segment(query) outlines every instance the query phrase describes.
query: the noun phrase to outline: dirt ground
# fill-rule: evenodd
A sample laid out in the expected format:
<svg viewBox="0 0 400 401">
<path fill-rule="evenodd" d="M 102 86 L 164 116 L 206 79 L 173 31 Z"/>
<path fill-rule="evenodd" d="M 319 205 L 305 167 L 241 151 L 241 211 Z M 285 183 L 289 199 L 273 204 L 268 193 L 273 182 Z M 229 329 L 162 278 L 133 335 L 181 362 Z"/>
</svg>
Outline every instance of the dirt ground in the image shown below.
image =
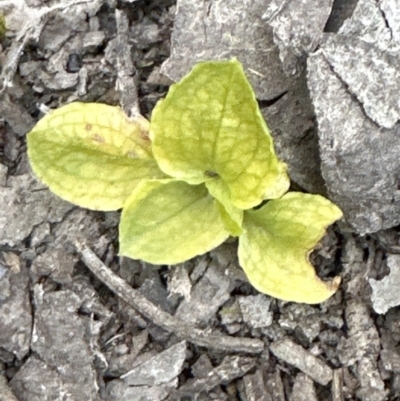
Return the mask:
<svg viewBox="0 0 400 401">
<path fill-rule="evenodd" d="M 294 2 L 283 0 L 70 0 L 65 2 L 40 0 L 0 0 L 0 11 L 6 18 L 7 32 L 0 40 L 0 401 L 156 401 L 160 400 L 278 401 L 400 400 L 400 156 L 400 103 L 400 2 L 396 0 L 301 0 Z M 26 155 L 26 135 L 45 112 L 76 100 L 121 105 L 127 113 L 136 106 L 148 118 L 156 102 L 165 96 L 171 83 L 183 77 L 198 60 L 226 59 L 235 56 L 243 63 L 275 141 L 278 154 L 288 165 L 293 189 L 326 195 L 343 209 L 344 219 L 332 227 L 310 257 L 320 277 L 329 279 L 339 274 L 343 281 L 336 295 L 318 306 L 280 301 L 257 292 L 248 282 L 237 261 L 237 240 L 231 239 L 213 251 L 177 266 L 156 266 L 118 256 L 118 212 L 96 212 L 82 209 L 57 198 L 32 174 Z"/>
</svg>

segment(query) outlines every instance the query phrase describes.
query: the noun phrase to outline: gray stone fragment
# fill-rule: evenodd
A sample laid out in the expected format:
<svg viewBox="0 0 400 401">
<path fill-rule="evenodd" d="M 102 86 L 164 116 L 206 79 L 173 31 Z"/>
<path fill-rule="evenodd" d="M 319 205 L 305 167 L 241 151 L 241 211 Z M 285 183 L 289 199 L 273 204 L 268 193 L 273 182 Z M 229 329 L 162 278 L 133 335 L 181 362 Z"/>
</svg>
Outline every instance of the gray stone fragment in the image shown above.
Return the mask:
<svg viewBox="0 0 400 401">
<path fill-rule="evenodd" d="M 348 92 L 345 86 L 333 72 L 322 52 L 318 51 L 308 58 L 308 82 L 318 121 L 322 174 L 325 180 L 330 198 L 343 210 L 345 219 L 356 232 L 363 234 L 377 231 L 394 226 L 400 223 L 400 192 L 398 188 L 398 183 L 400 167 L 400 125 L 391 131 L 379 127 L 366 117 L 361 107 Z"/>
<path fill-rule="evenodd" d="M 63 249 L 74 250 L 72 243 L 76 240 L 82 240 L 99 255 L 103 255 L 107 249 L 111 240 L 109 236 L 113 235 L 111 230 L 106 230 L 105 234 L 100 235 L 100 232 L 103 232 L 99 214 L 99 212 L 95 212 L 83 209 L 76 208 L 63 219 L 61 223 L 57 225 L 53 231 L 54 239 L 54 247 Z M 73 204 L 68 204 L 72 208 Z"/>
<path fill-rule="evenodd" d="M 159 273 L 157 269 L 151 268 L 144 272 L 147 276 L 143 283 L 140 287 L 139 291 L 144 295 L 152 302 L 160 308 L 169 313 L 173 313 L 175 308 L 173 304 L 172 299 L 169 295 L 167 290 L 164 285 L 161 281 Z"/>
<path fill-rule="evenodd" d="M 135 45 L 141 48 L 148 48 L 152 44 L 158 41 L 162 40 L 160 36 L 160 28 L 158 24 L 152 21 L 148 17 L 144 17 L 140 24 L 132 24 L 130 35 L 131 38 L 133 38 Z"/>
<path fill-rule="evenodd" d="M 290 395 L 289 401 L 318 401 L 315 389 L 314 384 L 310 377 L 309 377 L 303 373 L 297 373 L 296 377 L 291 396 Z"/>
<path fill-rule="evenodd" d="M 148 330 L 143 330 L 140 334 L 132 338 L 132 348 L 129 353 L 123 354 L 121 355 L 113 350 L 112 354 L 108 358 L 108 372 L 113 376 L 120 376 L 126 373 L 134 367 L 145 361 L 143 359 L 140 363 L 138 355 L 146 344 L 148 340 Z"/>
<path fill-rule="evenodd" d="M 79 75 L 78 73 L 69 73 L 66 71 L 62 70 L 53 75 L 48 74 L 42 70 L 39 74 L 40 79 L 47 88 L 54 90 L 63 90 L 75 87 L 78 83 Z"/>
<path fill-rule="evenodd" d="M 0 104 L 1 116 L 10 126 L 14 133 L 21 137 L 26 134 L 32 129 L 35 124 L 34 120 L 28 112 L 15 102 L 6 94 L 2 94 L 0 100 Z"/>
<path fill-rule="evenodd" d="M 203 378 L 207 377 L 208 373 L 213 370 L 213 366 L 207 354 L 201 354 L 199 358 L 197 360 L 191 367 L 191 371 L 194 377 L 197 378 Z"/>
<path fill-rule="evenodd" d="M 175 315 L 176 318 L 181 319 L 188 324 L 205 323 L 212 319 L 219 308 L 223 304 L 229 299 L 232 284 L 231 282 L 218 267 L 215 262 L 211 262 L 207 270 L 203 276 L 192 288 L 190 301 L 184 299 L 179 306 Z"/>
<path fill-rule="evenodd" d="M 368 43 L 353 36 L 329 35 L 322 45 L 323 53 L 333 69 L 347 85 L 350 92 L 354 93 L 368 116 L 381 126 L 390 129 L 400 120 L 400 101 L 399 97 L 400 87 L 400 54 L 392 54 L 381 50 L 374 44 Z"/>
<path fill-rule="evenodd" d="M 255 373 L 248 374 L 242 378 L 245 390 L 247 401 L 270 401 L 270 399 L 266 389 L 262 371 L 261 369 L 257 369 Z"/>
<path fill-rule="evenodd" d="M 168 395 L 171 388 L 176 388 L 178 383 L 178 379 L 174 379 L 174 380 L 170 382 L 163 385 L 155 386 L 138 386 L 130 387 L 124 382 L 120 380 L 114 380 L 110 381 L 107 385 L 107 391 L 108 401 L 144 401 L 142 400 L 160 401 L 164 400 Z"/>
<path fill-rule="evenodd" d="M 380 353 L 380 359 L 384 368 L 389 371 L 395 372 L 396 373 L 400 373 L 400 354 L 398 349 L 383 349 Z"/>
<path fill-rule="evenodd" d="M 31 61 L 24 62 L 19 64 L 19 75 L 22 77 L 26 77 L 26 76 L 35 74 L 36 76 L 37 71 L 41 69 L 44 62 L 40 61 L 30 60 Z"/>
<path fill-rule="evenodd" d="M 236 299 L 232 304 L 226 305 L 220 310 L 219 314 L 221 321 L 222 325 L 229 325 L 233 323 L 238 323 L 242 322 L 242 314 L 241 309 Z M 247 306 L 245 302 L 244 307 Z"/>
<path fill-rule="evenodd" d="M 381 0 L 379 5 L 383 15 L 385 19 L 385 23 L 387 23 L 389 27 L 392 39 L 400 46 L 400 4 L 398 0 Z"/>
<path fill-rule="evenodd" d="M 286 329 L 295 330 L 298 326 L 306 337 L 312 342 L 320 333 L 321 329 L 321 324 L 323 321 L 323 317 L 319 310 L 314 308 L 311 305 L 290 303 L 281 308 L 281 315 L 279 321 L 280 326 Z"/>
<path fill-rule="evenodd" d="M 357 389 L 356 394 L 362 401 L 382 401 L 386 400 L 390 389 L 385 389 L 385 384 L 380 376 L 380 374 L 375 361 L 370 357 L 366 357 L 359 362 L 358 369 L 357 368 L 360 381 L 360 387 Z"/>
<path fill-rule="evenodd" d="M 377 1 L 373 0 L 358 0 L 357 4 L 350 18 L 345 21 L 339 31 L 340 34 L 357 38 L 371 44 L 375 44 L 382 49 L 386 49 L 390 44 L 392 37 L 391 31 L 387 25 L 386 21 Z"/>
<path fill-rule="evenodd" d="M 371 298 L 374 310 L 378 313 L 384 314 L 391 308 L 400 305 L 400 255 L 391 255 L 389 254 L 386 261 L 387 265 L 390 269 L 390 274 L 379 281 L 372 278 L 368 280 L 372 288 L 372 294 Z"/>
<path fill-rule="evenodd" d="M 72 400 L 83 400 L 91 401 L 97 399 L 97 392 L 96 375 L 93 365 L 93 358 L 86 335 L 84 323 L 76 313 L 81 304 L 80 297 L 68 290 L 44 294 L 38 284 L 35 288 L 35 302 L 36 306 L 35 319 L 31 347 L 47 365 L 58 372 L 62 381 L 65 391 L 70 394 Z"/>
<path fill-rule="evenodd" d="M 29 296 L 29 278 L 27 269 L 19 264 L 19 259 L 16 254 L 8 253 L 6 256 L 3 252 L 2 258 L 4 263 L 0 263 L 0 347 L 11 354 L 16 356 L 20 360 L 26 356 L 29 351 L 30 340 L 32 331 L 32 314 Z"/>
<path fill-rule="evenodd" d="M 5 187 L 6 185 L 8 170 L 8 169 L 4 164 L 0 164 L 0 187 Z"/>
<path fill-rule="evenodd" d="M 126 384 L 133 386 L 155 386 L 167 383 L 171 381 L 179 375 L 182 370 L 186 355 L 186 341 L 181 342 L 176 344 L 133 369 L 121 377 Z"/>
<path fill-rule="evenodd" d="M 82 45 L 83 51 L 90 52 L 96 51 L 97 48 L 101 46 L 104 42 L 105 38 L 105 33 L 102 31 L 92 31 L 85 34 L 82 41 Z"/>
<path fill-rule="evenodd" d="M 274 31 L 274 41 L 279 48 L 280 52 L 280 58 L 287 73 L 293 75 L 302 70 L 304 65 L 298 59 L 307 54 L 315 50 L 322 36 L 323 31 L 331 11 L 333 0 L 320 0 L 314 1 L 311 8 L 309 0 L 299 0 L 295 2 L 286 0 L 271 0 L 261 18 L 272 26 Z"/>
<path fill-rule="evenodd" d="M 50 235 L 51 229 L 50 225 L 48 222 L 44 222 L 44 223 L 37 225 L 33 230 L 31 234 L 30 247 L 34 248 L 42 243 L 46 237 Z"/>
<path fill-rule="evenodd" d="M 232 0 L 228 2 L 221 0 L 213 0 L 206 3 L 202 0 L 178 0 L 177 9 L 171 41 L 171 56 L 162 66 L 161 73 L 176 81 L 189 72 L 192 66 L 199 61 L 229 59 L 235 56 L 243 64 L 258 99 L 273 99 L 290 88 L 292 79 L 285 75 L 279 57 L 279 50 L 273 40 L 272 28 L 260 18 L 271 0 L 257 0 L 250 2 L 244 2 L 240 0 Z"/>
<path fill-rule="evenodd" d="M 348 338 L 342 338 L 342 339 L 337 348 L 337 354 L 341 363 L 345 366 L 350 366 L 361 360 L 366 356 L 378 357 L 380 349 L 380 345 L 379 334 L 370 315 L 369 311 L 366 305 L 356 300 L 352 300 L 347 303 L 345 312 L 346 318 L 346 322 L 348 329 Z"/>
<path fill-rule="evenodd" d="M 332 379 L 332 369 L 324 362 L 299 345 L 287 338 L 276 341 L 270 344 L 270 349 L 276 356 L 276 357 L 297 368 L 309 376 L 317 382 L 323 385 L 327 385 Z"/>
<path fill-rule="evenodd" d="M 187 267 L 183 264 L 181 264 L 172 267 L 172 275 L 168 283 L 168 289 L 171 295 L 177 295 L 182 296 L 189 301 L 191 297 L 191 291 L 192 285 L 188 273 Z"/>
<path fill-rule="evenodd" d="M 56 283 L 65 284 L 71 282 L 71 278 L 76 260 L 76 259 L 61 249 L 53 249 L 48 249 L 34 260 L 31 266 L 31 271 L 39 278 L 44 276 L 46 277 L 50 276 Z"/>
<path fill-rule="evenodd" d="M 39 401 L 62 400 L 65 395 L 69 397 L 64 400 L 75 401 L 67 391 L 61 378 L 60 377 L 60 373 L 35 356 L 33 354 L 25 363 L 13 378 L 10 383 L 11 388 L 20 401 Z"/>
<path fill-rule="evenodd" d="M 0 243 L 6 243 L 12 246 L 16 245 L 30 234 L 34 226 L 44 222 L 44 221 L 57 222 L 61 220 L 67 211 L 73 207 L 72 204 L 66 202 L 54 195 L 34 178 L 32 174 L 25 174 L 18 176 L 12 176 L 7 179 L 7 187 L 1 188 L 0 195 L 0 225 Z"/>
<path fill-rule="evenodd" d="M 1 401 L 21 401 L 17 399 L 9 386 L 8 381 L 3 375 L 0 375 L 0 396 Z"/>
<path fill-rule="evenodd" d="M 266 386 L 268 391 L 271 396 L 272 400 L 277 401 L 286 401 L 286 398 L 284 389 L 281 376 L 281 372 L 279 368 L 277 366 L 274 373 L 268 375 L 267 377 Z"/>
<path fill-rule="evenodd" d="M 210 371 L 208 373 L 205 377 L 190 379 L 178 389 L 181 395 L 192 395 L 203 391 L 207 392 L 216 387 L 222 384 L 227 384 L 236 379 L 241 377 L 256 365 L 256 359 L 254 358 L 238 356 L 225 356 L 222 363 Z"/>
<path fill-rule="evenodd" d="M 259 294 L 254 296 L 238 297 L 238 302 L 243 317 L 243 321 L 249 325 L 249 327 L 254 328 L 266 327 L 271 325 L 273 318 L 273 313 L 269 310 L 271 302 L 270 298 L 262 294 Z"/>
</svg>

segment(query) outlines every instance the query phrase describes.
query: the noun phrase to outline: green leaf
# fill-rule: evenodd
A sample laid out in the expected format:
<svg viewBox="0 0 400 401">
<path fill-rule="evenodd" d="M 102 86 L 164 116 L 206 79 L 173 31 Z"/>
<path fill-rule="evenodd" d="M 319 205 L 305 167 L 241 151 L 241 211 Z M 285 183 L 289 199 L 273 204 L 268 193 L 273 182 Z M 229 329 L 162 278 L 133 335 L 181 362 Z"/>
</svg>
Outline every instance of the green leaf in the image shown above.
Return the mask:
<svg viewBox="0 0 400 401">
<path fill-rule="evenodd" d="M 163 181 L 144 181 L 138 185 L 126 202 L 122 213 L 119 231 L 120 249 L 120 254 L 135 259 L 140 259 L 153 264 L 174 264 L 183 262 L 193 257 L 207 252 L 224 242 L 230 234 L 225 228 L 214 200 L 208 193 L 204 185 L 193 186 L 181 181 L 165 180 Z"/>
<path fill-rule="evenodd" d="M 279 161 L 274 152 L 273 141 L 261 114 L 253 91 L 239 62 L 234 59 L 226 62 L 206 62 L 197 64 L 188 75 L 177 84 L 171 86 L 166 98 L 158 103 L 153 111 L 150 129 L 154 155 L 161 169 L 170 176 L 195 184 L 203 183 L 210 177 L 220 177 L 222 182 L 226 184 L 229 190 L 231 201 L 236 208 L 248 209 L 257 205 L 264 199 L 280 198 L 289 188 L 289 181 L 286 171 L 286 165 Z"/>
<path fill-rule="evenodd" d="M 28 155 L 33 171 L 54 193 L 66 200 L 83 207 L 105 211 L 120 209 L 132 191 L 142 179 L 165 177 L 152 156 L 151 143 L 148 134 L 149 122 L 140 115 L 130 120 L 120 108 L 102 104 L 74 102 L 51 112 L 41 119 L 27 136 Z"/>
<path fill-rule="evenodd" d="M 319 279 L 309 261 L 309 254 L 323 236 L 327 227 L 342 216 L 340 209 L 322 196 L 292 192 L 285 195 L 280 199 L 270 201 L 258 210 L 246 211 L 243 224 L 245 231 L 239 240 L 239 261 L 251 284 L 259 291 L 286 301 L 302 302 L 311 304 L 323 302 L 336 291 L 341 280 L 338 276 L 328 283 Z"/>
<path fill-rule="evenodd" d="M 211 178 L 206 181 L 205 184 L 210 193 L 214 198 L 218 200 L 217 205 L 221 215 L 222 220 L 226 228 L 232 236 L 239 236 L 243 231 L 242 227 L 243 217 L 243 210 L 236 208 L 232 203 L 230 199 L 229 190 L 227 186 L 219 177 L 214 177 L 216 178 Z"/>
</svg>

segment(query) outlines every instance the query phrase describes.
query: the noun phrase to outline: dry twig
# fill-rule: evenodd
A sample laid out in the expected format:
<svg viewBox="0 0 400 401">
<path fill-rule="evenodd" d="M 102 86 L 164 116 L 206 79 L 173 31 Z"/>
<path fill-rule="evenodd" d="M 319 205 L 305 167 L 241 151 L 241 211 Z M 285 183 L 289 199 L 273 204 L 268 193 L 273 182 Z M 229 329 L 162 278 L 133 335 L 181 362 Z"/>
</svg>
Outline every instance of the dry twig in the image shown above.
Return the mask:
<svg viewBox="0 0 400 401">
<path fill-rule="evenodd" d="M 125 281 L 113 273 L 97 256 L 89 247 L 76 240 L 74 245 L 81 255 L 84 262 L 91 271 L 96 276 L 115 293 L 128 304 L 154 323 L 168 331 L 175 333 L 180 338 L 204 347 L 232 352 L 261 353 L 264 348 L 264 344 L 261 340 L 220 335 L 213 335 L 205 332 L 197 328 L 189 326 L 184 322 L 172 316 L 166 312 L 158 308 L 142 294 L 129 286 Z"/>
</svg>

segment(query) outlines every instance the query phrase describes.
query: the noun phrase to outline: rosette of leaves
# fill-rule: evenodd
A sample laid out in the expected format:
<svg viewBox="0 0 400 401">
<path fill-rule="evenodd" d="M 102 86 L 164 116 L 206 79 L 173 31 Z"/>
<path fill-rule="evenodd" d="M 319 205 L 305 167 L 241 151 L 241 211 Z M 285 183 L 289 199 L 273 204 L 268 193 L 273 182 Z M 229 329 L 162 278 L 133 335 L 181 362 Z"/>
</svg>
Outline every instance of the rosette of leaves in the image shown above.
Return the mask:
<svg viewBox="0 0 400 401">
<path fill-rule="evenodd" d="M 172 85 L 166 98 L 158 103 L 152 113 L 150 124 L 141 115 L 129 120 L 119 108 L 100 104 L 73 103 L 51 112 L 40 121 L 28 135 L 28 156 L 35 174 L 55 193 L 70 202 L 91 209 L 112 211 L 123 207 L 119 229 L 120 254 L 155 264 L 176 264 L 212 250 L 231 236 L 239 237 L 238 258 L 250 282 L 257 290 L 283 300 L 318 304 L 330 297 L 336 290 L 341 280 L 337 277 L 330 281 L 321 281 L 309 261 L 309 254 L 323 236 L 327 227 L 343 215 L 338 207 L 321 196 L 288 191 L 289 183 L 286 166 L 276 156 L 271 135 L 261 114 L 253 91 L 239 62 L 234 59 L 229 61 L 199 63 L 179 83 Z"/>
</svg>

